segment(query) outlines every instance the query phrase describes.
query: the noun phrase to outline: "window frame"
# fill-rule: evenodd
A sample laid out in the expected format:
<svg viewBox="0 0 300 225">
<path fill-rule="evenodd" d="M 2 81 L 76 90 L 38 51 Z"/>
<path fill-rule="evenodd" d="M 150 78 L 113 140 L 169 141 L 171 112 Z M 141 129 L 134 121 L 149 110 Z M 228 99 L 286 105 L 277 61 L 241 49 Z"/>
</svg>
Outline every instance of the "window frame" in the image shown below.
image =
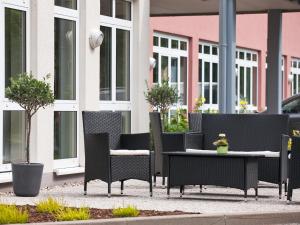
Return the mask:
<svg viewBox="0 0 300 225">
<path fill-rule="evenodd" d="M 171 75 L 172 67 L 171 62 L 173 58 L 177 58 L 177 85 L 178 97 L 180 97 L 181 91 L 181 71 L 180 73 L 181 67 L 181 58 L 185 57 L 189 63 L 189 42 L 188 38 L 181 37 L 179 36 L 166 34 L 158 32 L 154 32 L 152 39 L 153 38 L 158 37 L 158 46 L 153 45 L 153 53 L 159 54 L 158 55 L 158 62 L 156 66 L 158 69 L 158 83 L 152 83 L 155 84 L 161 84 L 162 78 L 161 67 L 162 61 L 162 57 L 167 57 L 168 59 L 168 72 L 169 86 L 171 86 Z M 170 111 L 176 110 L 180 108 L 187 110 L 188 109 L 189 99 L 189 93 L 187 89 L 186 94 L 186 105 L 182 105 L 180 101 L 179 101 L 170 107 Z M 168 47 L 161 47 L 161 41 L 162 37 L 164 40 L 164 38 L 168 40 Z M 187 62 L 187 80 L 186 86 L 188 90 L 189 84 L 189 66 Z M 178 41 L 178 48 L 172 48 L 172 41 Z M 181 50 L 181 42 L 185 42 L 186 44 L 187 49 L 185 50 Z"/>
<path fill-rule="evenodd" d="M 291 92 L 292 96 L 297 94 L 300 93 L 300 85 L 298 85 L 300 81 L 300 69 L 298 65 L 300 62 L 300 58 L 294 58 L 294 56 L 291 60 L 291 74 L 293 77 L 293 79 L 295 75 L 296 77 L 296 94 L 294 91 L 295 84 L 294 83 L 294 78 L 292 83 L 291 81 L 291 89 L 292 87 Z M 297 63 L 297 66 L 295 67 L 292 65 L 295 63 Z"/>
<path fill-rule="evenodd" d="M 26 50 L 25 48 L 26 54 L 26 71 L 29 71 L 30 65 L 30 4 L 29 0 L 4 0 L 0 2 L 0 18 L 4 18 L 0 20 L 0 48 L 2 51 L 0 54 L 0 172 L 11 172 L 11 164 L 3 164 L 3 138 L 4 132 L 3 134 L 4 125 L 3 121 L 4 111 L 24 111 L 17 103 L 10 102 L 5 96 L 5 8 L 9 8 L 18 10 L 26 12 Z"/>
<path fill-rule="evenodd" d="M 77 0 L 77 10 L 67 8 L 58 6 L 54 6 L 54 13 L 53 18 L 63 19 L 72 21 L 76 23 L 76 42 L 75 46 L 76 50 L 76 61 L 75 59 L 76 67 L 76 73 L 75 77 L 76 81 L 75 88 L 76 93 L 75 96 L 75 100 L 55 100 L 53 107 L 53 118 L 54 116 L 54 112 L 58 111 L 61 112 L 77 112 L 77 119 L 76 117 L 77 124 L 77 133 L 76 137 L 77 153 L 77 157 L 75 158 L 60 159 L 54 160 L 54 139 L 53 142 L 53 169 L 59 169 L 71 167 L 78 167 L 80 162 L 79 157 L 79 140 L 80 136 L 79 131 L 79 127 L 80 122 L 79 117 L 79 95 L 80 97 L 79 88 L 79 74 L 80 70 L 79 61 L 79 31 L 80 27 L 79 20 L 79 13 L 80 7 L 79 0 Z M 53 125 L 53 132 L 54 130 L 54 123 Z"/>
<path fill-rule="evenodd" d="M 101 110 L 108 111 L 128 111 L 132 112 L 133 86 L 133 27 L 133 16 L 134 2 L 130 0 L 125 0 L 131 3 L 131 21 L 123 19 L 115 18 L 115 0 L 111 0 L 113 1 L 112 10 L 112 17 L 103 15 L 101 15 L 99 9 L 99 15 L 98 19 L 100 27 L 103 26 L 107 27 L 111 29 L 111 61 L 111 100 L 100 100 L 100 84 L 99 87 L 99 103 Z M 116 99 L 116 92 L 117 88 L 116 81 L 116 49 L 117 45 L 116 41 L 116 35 L 117 29 L 129 31 L 130 39 L 130 47 L 129 51 L 130 51 L 129 79 L 130 79 L 129 85 L 130 101 L 121 101 Z M 131 129 L 133 123 L 132 118 L 130 122 L 131 124 Z M 100 79 L 100 72 L 99 77 Z M 100 65 L 100 60 L 99 63 Z"/>
</svg>

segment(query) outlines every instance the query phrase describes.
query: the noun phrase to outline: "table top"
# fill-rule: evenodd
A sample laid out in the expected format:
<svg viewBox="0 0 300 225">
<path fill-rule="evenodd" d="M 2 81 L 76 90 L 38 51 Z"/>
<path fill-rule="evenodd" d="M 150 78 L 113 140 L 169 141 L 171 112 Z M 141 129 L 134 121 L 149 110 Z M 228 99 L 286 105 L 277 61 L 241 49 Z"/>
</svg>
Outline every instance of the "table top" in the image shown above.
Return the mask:
<svg viewBox="0 0 300 225">
<path fill-rule="evenodd" d="M 230 151 L 226 154 L 218 154 L 216 150 L 213 152 L 201 152 L 201 150 L 198 151 L 200 152 L 165 152 L 162 154 L 169 156 L 186 156 L 205 157 L 217 157 L 236 158 L 263 158 L 266 156 L 262 154 L 258 154 L 254 152 L 236 152 Z"/>
</svg>

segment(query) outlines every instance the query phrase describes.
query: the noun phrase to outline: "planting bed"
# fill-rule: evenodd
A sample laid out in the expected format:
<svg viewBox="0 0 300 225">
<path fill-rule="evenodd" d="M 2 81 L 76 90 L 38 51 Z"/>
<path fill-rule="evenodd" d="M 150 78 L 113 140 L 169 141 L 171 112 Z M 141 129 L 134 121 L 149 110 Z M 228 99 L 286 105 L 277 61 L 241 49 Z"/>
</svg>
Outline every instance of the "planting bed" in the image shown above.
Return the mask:
<svg viewBox="0 0 300 225">
<path fill-rule="evenodd" d="M 53 214 L 49 213 L 41 213 L 36 211 L 36 206 L 26 205 L 24 206 L 16 206 L 20 209 L 23 210 L 27 210 L 29 215 L 29 223 L 46 222 L 55 222 L 56 220 Z M 106 219 L 115 218 L 112 213 L 112 209 L 97 209 L 91 208 L 90 211 L 90 219 Z M 178 215 L 189 214 L 184 212 L 179 211 L 169 212 L 156 211 L 152 210 L 140 210 L 140 214 L 139 217 L 163 216 L 170 215 Z"/>
</svg>

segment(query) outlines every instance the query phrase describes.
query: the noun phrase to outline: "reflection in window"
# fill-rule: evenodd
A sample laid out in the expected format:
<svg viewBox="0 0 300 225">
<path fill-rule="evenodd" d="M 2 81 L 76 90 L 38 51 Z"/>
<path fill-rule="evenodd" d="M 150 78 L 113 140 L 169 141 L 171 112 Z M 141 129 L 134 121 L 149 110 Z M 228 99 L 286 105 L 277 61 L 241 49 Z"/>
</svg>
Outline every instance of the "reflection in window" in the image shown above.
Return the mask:
<svg viewBox="0 0 300 225">
<path fill-rule="evenodd" d="M 156 61 L 156 65 L 153 69 L 153 83 L 158 83 L 159 76 L 158 71 L 159 60 L 159 56 L 158 53 L 154 53 L 153 56 Z"/>
<path fill-rule="evenodd" d="M 111 28 L 103 26 L 101 26 L 101 31 L 103 32 L 104 36 L 103 42 L 100 48 L 100 100 L 112 100 L 112 82 L 111 63 L 112 58 L 111 53 L 112 53 L 111 32 Z"/>
<path fill-rule="evenodd" d="M 105 16 L 109 16 L 112 17 L 112 0 L 100 0 L 100 14 Z"/>
<path fill-rule="evenodd" d="M 55 99 L 60 100 L 76 100 L 76 22 L 70 20 L 55 18 L 55 68 L 54 85 L 54 89 Z"/>
<path fill-rule="evenodd" d="M 26 154 L 25 147 L 26 149 L 25 136 L 25 113 L 22 111 L 4 111 L 3 114 L 3 163 L 5 164 L 13 162 L 25 162 L 26 158 Z"/>
<path fill-rule="evenodd" d="M 130 99 L 130 32 L 126 30 L 117 29 L 116 32 L 116 93 L 116 100 L 121 101 L 129 101 Z"/>
<path fill-rule="evenodd" d="M 183 105 L 187 105 L 187 70 L 187 57 L 180 57 L 180 99 Z"/>
<path fill-rule="evenodd" d="M 55 112 L 54 113 L 54 159 L 56 160 L 61 159 L 76 158 L 77 156 L 77 112 L 61 112 L 57 111 Z"/>
<path fill-rule="evenodd" d="M 131 20 L 131 2 L 124 0 L 116 0 L 116 13 L 115 17 L 120 19 Z"/>
<path fill-rule="evenodd" d="M 77 7 L 77 0 L 55 0 L 55 5 L 58 6 L 64 7 L 72 9 L 75 9 L 76 11 Z"/>
<path fill-rule="evenodd" d="M 10 84 L 10 79 L 11 77 L 26 71 L 26 12 L 9 8 L 5 8 L 5 88 Z"/>
<path fill-rule="evenodd" d="M 168 57 L 166 56 L 161 56 L 161 79 L 164 80 L 168 80 Z"/>
</svg>

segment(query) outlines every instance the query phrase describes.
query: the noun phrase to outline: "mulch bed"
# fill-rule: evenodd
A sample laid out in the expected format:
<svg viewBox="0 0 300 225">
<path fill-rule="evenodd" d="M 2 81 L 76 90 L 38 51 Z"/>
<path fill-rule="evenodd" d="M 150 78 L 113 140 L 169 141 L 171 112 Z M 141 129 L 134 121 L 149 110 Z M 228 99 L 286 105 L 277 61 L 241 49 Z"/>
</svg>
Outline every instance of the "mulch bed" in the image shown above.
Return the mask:
<svg viewBox="0 0 300 225">
<path fill-rule="evenodd" d="M 29 223 L 48 222 L 55 222 L 56 220 L 54 216 L 52 214 L 48 213 L 40 213 L 36 211 L 36 206 L 26 205 L 24 206 L 18 206 L 18 208 L 23 210 L 27 210 L 29 215 Z M 90 208 L 90 212 L 91 218 L 89 219 L 106 219 L 115 218 L 112 213 L 112 209 L 98 209 Z M 170 215 L 176 215 L 191 214 L 180 211 L 166 212 L 162 211 L 146 210 L 140 210 L 140 214 L 139 217 L 163 216 Z"/>
</svg>

